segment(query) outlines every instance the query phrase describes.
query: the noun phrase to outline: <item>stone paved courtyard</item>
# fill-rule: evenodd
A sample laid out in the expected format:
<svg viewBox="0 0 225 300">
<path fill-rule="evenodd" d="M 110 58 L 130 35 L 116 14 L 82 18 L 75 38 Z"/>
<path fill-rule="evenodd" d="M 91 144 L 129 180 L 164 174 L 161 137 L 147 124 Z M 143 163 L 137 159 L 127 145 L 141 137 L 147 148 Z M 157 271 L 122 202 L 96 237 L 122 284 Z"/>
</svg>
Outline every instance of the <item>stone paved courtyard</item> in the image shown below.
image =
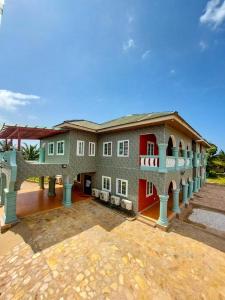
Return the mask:
<svg viewBox="0 0 225 300">
<path fill-rule="evenodd" d="M 225 299 L 225 253 L 207 245 L 203 241 L 208 239 L 197 232 L 201 229 L 195 230 L 195 235 L 190 238 L 184 235 L 190 228 L 185 232 L 185 226 L 192 226 L 188 223 L 184 226 L 177 221 L 169 233 L 163 232 L 148 226 L 138 221 L 128 221 L 111 210 L 91 201 L 82 201 L 74 204 L 71 209 L 60 208 L 46 212 L 41 213 L 22 219 L 21 223 L 0 236 L 0 299 L 118 299 Z M 222 249 L 225 249 L 224 241 L 215 236 L 210 235 L 211 245 L 220 244 Z M 183 230 L 178 231 L 181 225 Z"/>
</svg>

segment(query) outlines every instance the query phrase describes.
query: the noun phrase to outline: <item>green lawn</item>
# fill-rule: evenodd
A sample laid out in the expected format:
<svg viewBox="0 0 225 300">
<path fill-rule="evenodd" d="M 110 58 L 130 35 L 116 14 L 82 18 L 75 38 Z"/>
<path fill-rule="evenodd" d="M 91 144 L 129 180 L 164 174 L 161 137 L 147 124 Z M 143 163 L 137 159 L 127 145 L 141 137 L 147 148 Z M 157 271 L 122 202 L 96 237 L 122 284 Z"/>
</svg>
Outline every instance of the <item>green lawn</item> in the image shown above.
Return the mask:
<svg viewBox="0 0 225 300">
<path fill-rule="evenodd" d="M 207 178 L 207 183 L 214 183 L 218 184 L 225 185 L 225 175 L 221 175 L 223 174 L 217 176 L 219 177 L 216 178 Z"/>
<path fill-rule="evenodd" d="M 31 177 L 27 178 L 27 181 L 37 183 L 39 183 L 39 177 Z M 48 183 L 48 177 L 45 177 L 44 179 L 44 183 Z"/>
</svg>

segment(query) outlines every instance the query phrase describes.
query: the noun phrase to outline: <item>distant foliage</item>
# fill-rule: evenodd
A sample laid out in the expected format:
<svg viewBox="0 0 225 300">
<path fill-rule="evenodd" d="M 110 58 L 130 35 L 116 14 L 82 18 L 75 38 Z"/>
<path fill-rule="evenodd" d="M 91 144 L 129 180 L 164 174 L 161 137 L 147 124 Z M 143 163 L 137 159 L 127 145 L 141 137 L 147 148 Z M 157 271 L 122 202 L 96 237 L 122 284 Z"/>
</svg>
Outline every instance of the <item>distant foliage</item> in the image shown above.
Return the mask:
<svg viewBox="0 0 225 300">
<path fill-rule="evenodd" d="M 25 143 L 24 144 L 22 147 L 22 153 L 25 160 L 28 160 L 33 161 L 38 160 L 39 156 L 39 150 L 38 145 L 29 145 Z"/>
<path fill-rule="evenodd" d="M 219 151 L 219 154 L 218 152 L 218 148 L 216 145 L 212 144 L 211 145 L 211 146 L 207 151 L 208 156 L 207 171 L 209 177 L 214 178 L 217 176 L 217 173 L 225 173 L 225 152 L 222 150 Z"/>
<path fill-rule="evenodd" d="M 0 141 L 0 151 L 3 152 L 8 151 L 14 148 L 13 147 L 13 146 L 11 141 L 8 141 L 7 144 L 5 140 L 1 140 L 3 141 Z"/>
</svg>

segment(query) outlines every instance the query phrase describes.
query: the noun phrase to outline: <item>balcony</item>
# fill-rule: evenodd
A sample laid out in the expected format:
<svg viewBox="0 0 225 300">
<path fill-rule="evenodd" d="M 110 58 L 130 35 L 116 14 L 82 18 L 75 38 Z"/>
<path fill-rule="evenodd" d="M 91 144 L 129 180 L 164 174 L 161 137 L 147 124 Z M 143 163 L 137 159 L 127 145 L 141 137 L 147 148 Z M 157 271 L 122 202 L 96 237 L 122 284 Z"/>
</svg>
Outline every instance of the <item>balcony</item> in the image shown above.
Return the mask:
<svg viewBox="0 0 225 300">
<path fill-rule="evenodd" d="M 158 155 L 151 155 L 149 156 L 145 155 L 141 155 L 140 158 L 140 169 L 144 171 L 156 171 L 164 173 L 169 172 L 171 172 L 185 170 L 193 168 L 192 165 L 192 158 L 177 157 L 173 156 L 166 156 L 165 160 L 163 157 L 160 161 L 160 159 Z M 161 163 L 160 165 L 161 160 L 166 163 L 165 164 L 165 168 Z"/>
</svg>

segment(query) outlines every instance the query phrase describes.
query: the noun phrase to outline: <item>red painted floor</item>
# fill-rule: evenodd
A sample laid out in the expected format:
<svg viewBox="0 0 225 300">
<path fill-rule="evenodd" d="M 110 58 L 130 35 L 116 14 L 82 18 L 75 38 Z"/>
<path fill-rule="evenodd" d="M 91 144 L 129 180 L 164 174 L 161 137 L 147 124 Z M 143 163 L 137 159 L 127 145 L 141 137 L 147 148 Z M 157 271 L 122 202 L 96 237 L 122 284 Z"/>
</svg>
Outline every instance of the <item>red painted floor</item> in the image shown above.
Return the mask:
<svg viewBox="0 0 225 300">
<path fill-rule="evenodd" d="M 48 191 L 47 186 L 44 190 L 40 190 L 38 184 L 26 182 L 22 186 L 20 191 L 18 191 L 17 198 L 17 210 L 16 212 L 18 217 L 23 217 L 41 211 L 49 210 L 54 208 L 61 207 L 62 205 L 63 194 L 63 190 L 62 186 L 56 185 L 56 197 L 48 197 Z M 72 196 L 72 202 L 90 199 L 90 196 L 77 191 L 73 191 Z"/>
</svg>

